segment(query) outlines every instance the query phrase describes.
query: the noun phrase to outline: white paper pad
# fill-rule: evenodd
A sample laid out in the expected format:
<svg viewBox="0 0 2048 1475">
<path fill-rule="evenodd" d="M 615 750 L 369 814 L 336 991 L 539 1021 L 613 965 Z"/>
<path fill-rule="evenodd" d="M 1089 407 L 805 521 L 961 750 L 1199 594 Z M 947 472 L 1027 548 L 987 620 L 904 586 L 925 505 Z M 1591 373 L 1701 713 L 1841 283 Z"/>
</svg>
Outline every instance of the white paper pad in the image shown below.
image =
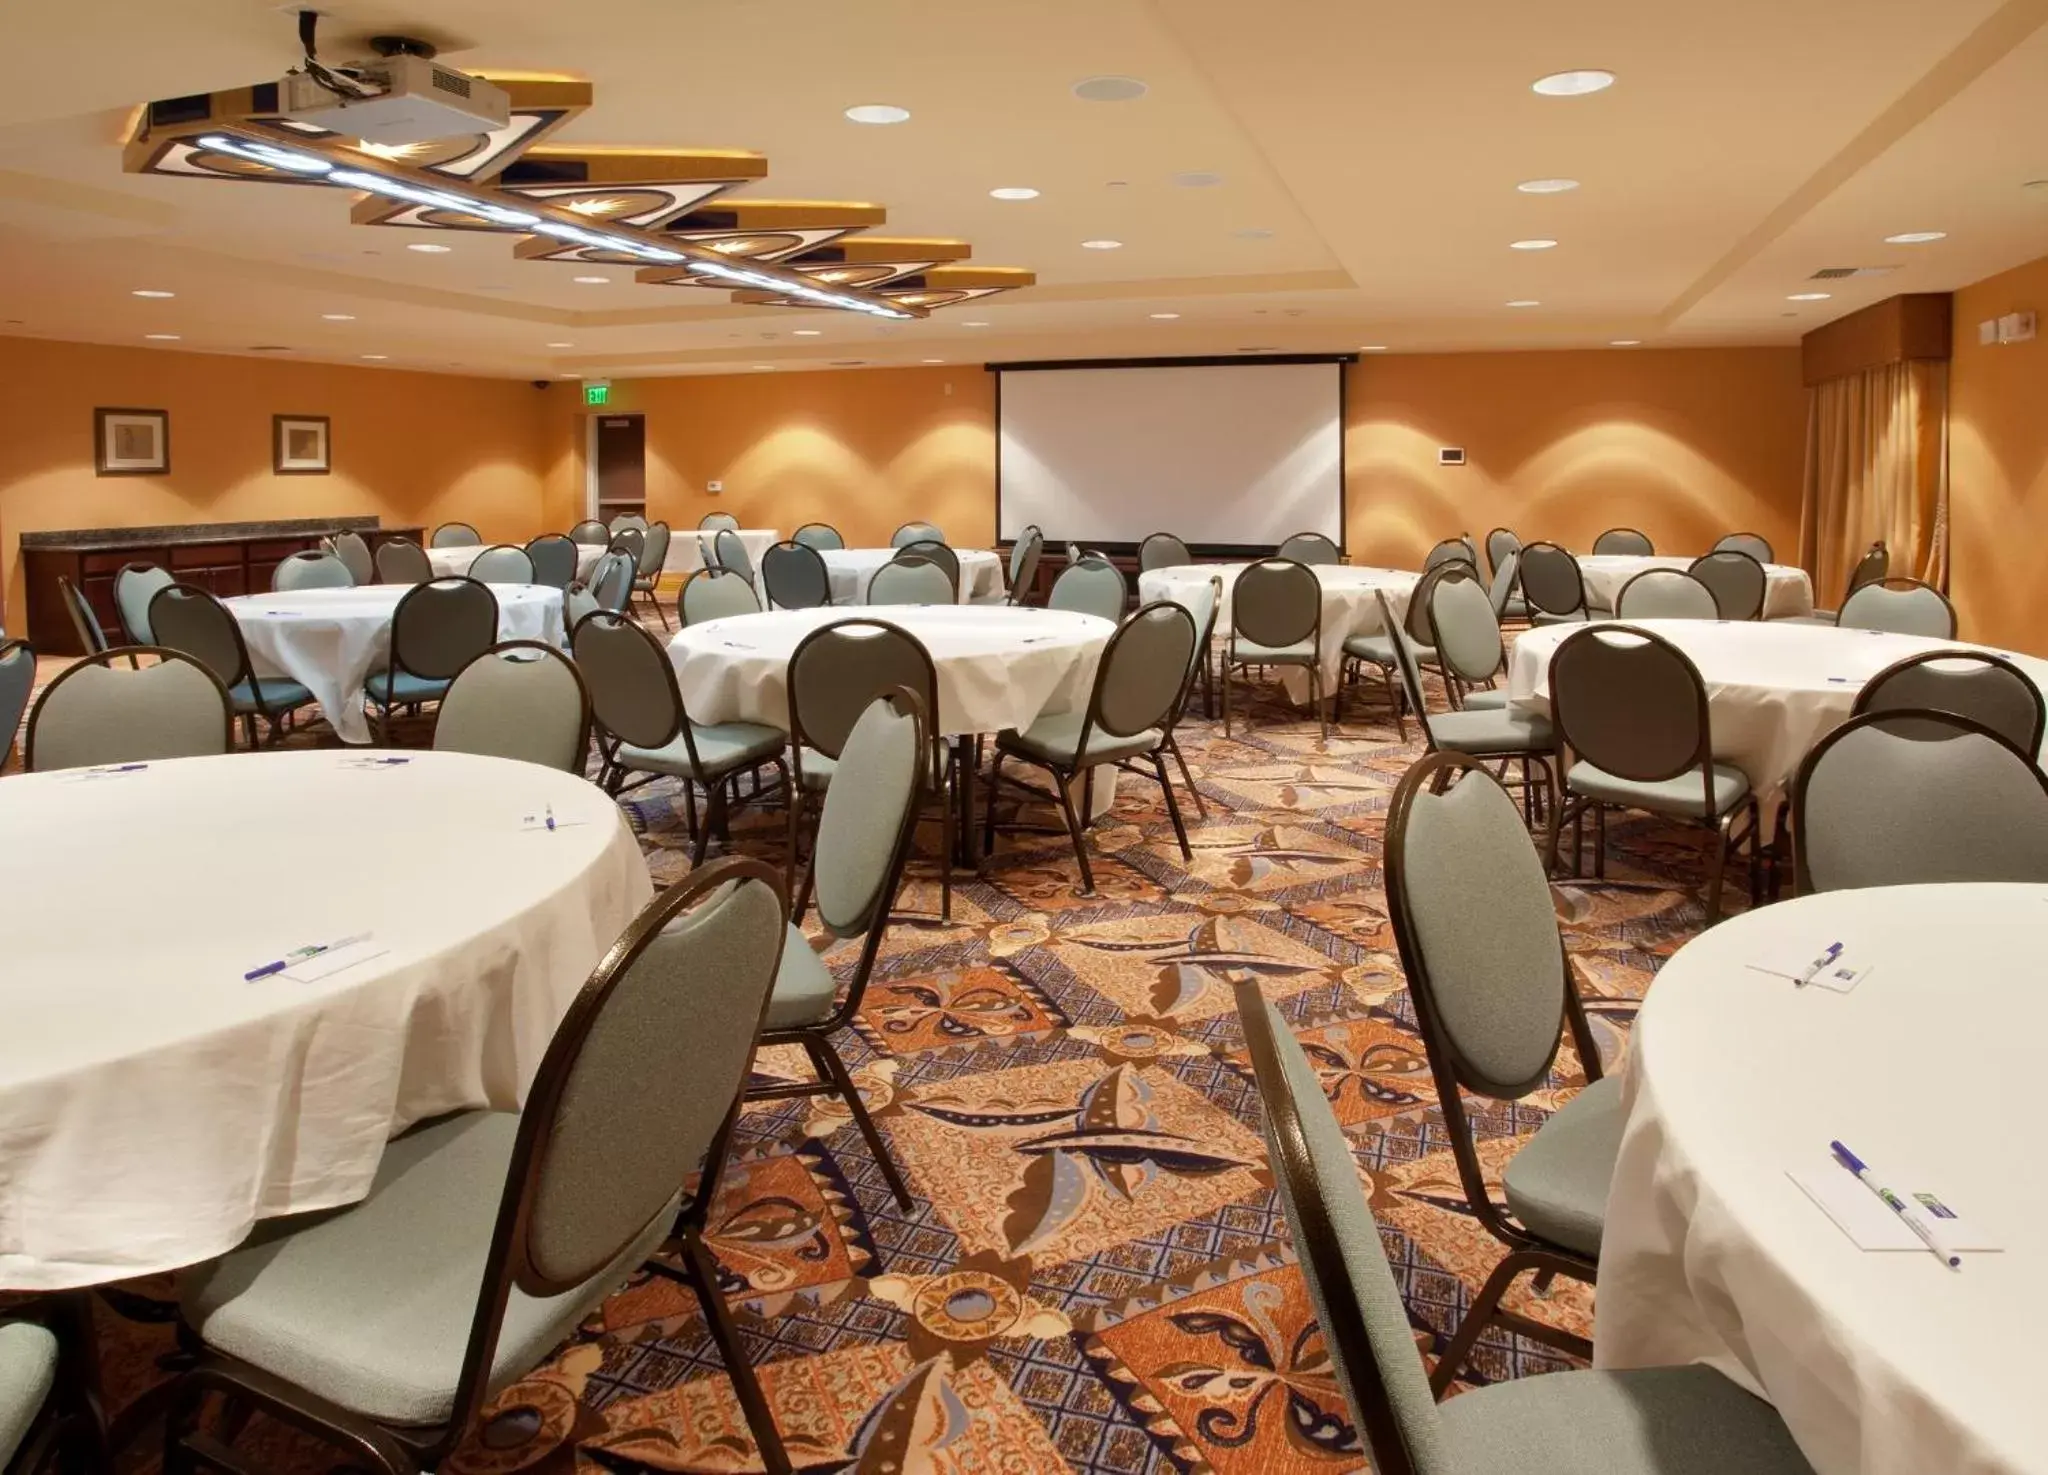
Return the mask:
<svg viewBox="0 0 2048 1475">
<path fill-rule="evenodd" d="M 1747 965 L 1751 970 L 1797 982 L 1829 945 L 1821 942 L 1810 949 L 1789 946 Z M 1857 961 L 1846 950 L 1810 980 L 1807 987 L 1847 993 L 1871 973 L 1874 965 Z"/>
<path fill-rule="evenodd" d="M 389 952 L 388 946 L 371 937 L 344 947 L 336 948 L 296 963 L 284 970 L 279 976 L 300 983 L 309 983 L 321 980 Z"/>
<path fill-rule="evenodd" d="M 1787 1175 L 1861 1250 L 1930 1252 L 1895 1211 L 1823 1149 L 1814 1165 L 1787 1170 Z M 1896 1192 L 1918 1201 L 1936 1223 L 1944 1242 L 1955 1252 L 1998 1252 L 2004 1248 L 1980 1225 L 1973 1224 L 1940 1199 L 1922 1189 L 1896 1188 Z M 1918 1175 L 1893 1177 L 1891 1185 L 1923 1181 Z"/>
</svg>

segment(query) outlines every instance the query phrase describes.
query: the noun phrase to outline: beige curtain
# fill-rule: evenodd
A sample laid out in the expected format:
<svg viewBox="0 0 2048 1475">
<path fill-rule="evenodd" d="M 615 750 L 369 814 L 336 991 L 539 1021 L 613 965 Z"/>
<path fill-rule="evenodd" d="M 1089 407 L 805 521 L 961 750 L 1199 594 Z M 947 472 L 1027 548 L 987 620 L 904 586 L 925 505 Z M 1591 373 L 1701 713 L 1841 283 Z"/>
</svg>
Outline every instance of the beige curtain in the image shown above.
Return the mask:
<svg viewBox="0 0 2048 1475">
<path fill-rule="evenodd" d="M 1801 535 L 1801 564 L 1814 575 L 1816 603 L 1832 608 L 1843 594 L 1849 575 L 1872 541 L 1882 539 L 1889 549 L 1891 575 L 1919 578 L 1946 590 L 1948 574 L 1947 364 L 1917 360 L 1890 364 L 1822 383 L 1809 391 L 1809 413 Z"/>
</svg>

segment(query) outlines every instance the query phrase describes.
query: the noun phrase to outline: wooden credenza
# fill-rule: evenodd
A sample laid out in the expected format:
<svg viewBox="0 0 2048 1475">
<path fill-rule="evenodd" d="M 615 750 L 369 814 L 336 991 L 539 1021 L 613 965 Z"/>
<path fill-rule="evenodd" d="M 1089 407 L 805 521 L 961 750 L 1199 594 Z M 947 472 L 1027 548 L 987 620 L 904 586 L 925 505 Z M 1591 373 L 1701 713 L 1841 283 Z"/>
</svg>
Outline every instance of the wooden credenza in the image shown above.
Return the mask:
<svg viewBox="0 0 2048 1475">
<path fill-rule="evenodd" d="M 382 527 L 373 516 L 244 523 L 28 532 L 21 539 L 28 640 L 41 653 L 83 654 L 59 588 L 59 578 L 69 579 L 91 603 L 111 641 L 124 638 L 113 591 L 114 576 L 128 563 L 149 563 L 165 568 L 179 581 L 194 584 L 222 597 L 269 591 L 275 566 L 293 554 L 315 547 L 321 539 L 347 529 L 359 533 L 373 549 L 387 540 L 421 541 L 423 527 Z"/>
</svg>

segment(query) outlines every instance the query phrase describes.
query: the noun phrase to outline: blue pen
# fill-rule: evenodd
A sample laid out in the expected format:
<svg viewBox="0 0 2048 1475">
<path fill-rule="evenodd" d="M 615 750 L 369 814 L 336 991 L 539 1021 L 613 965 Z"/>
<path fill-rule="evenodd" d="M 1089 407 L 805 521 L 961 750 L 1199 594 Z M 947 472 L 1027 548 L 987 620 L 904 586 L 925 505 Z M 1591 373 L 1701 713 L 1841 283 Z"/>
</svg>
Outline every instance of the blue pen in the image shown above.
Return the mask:
<svg viewBox="0 0 2048 1475">
<path fill-rule="evenodd" d="M 1840 1140 L 1830 1142 L 1830 1148 L 1839 1163 L 1867 1187 L 1906 1224 L 1909 1229 L 1952 1271 L 1960 1268 L 1960 1257 L 1949 1249 L 1931 1223 L 1918 1207 L 1880 1181 L 1871 1169 Z"/>
<path fill-rule="evenodd" d="M 552 807 L 550 803 L 546 808 L 546 828 L 552 833 L 556 828 L 556 822 L 552 812 Z"/>
<path fill-rule="evenodd" d="M 102 766 L 94 768 L 90 772 L 107 774 L 124 773 L 144 770 L 150 765 L 141 762 Z"/>
<path fill-rule="evenodd" d="M 1802 974 L 1795 979 L 1795 987 L 1804 987 L 1835 961 L 1843 951 L 1843 944 L 1835 941 L 1820 956 L 1816 958 Z"/>
</svg>

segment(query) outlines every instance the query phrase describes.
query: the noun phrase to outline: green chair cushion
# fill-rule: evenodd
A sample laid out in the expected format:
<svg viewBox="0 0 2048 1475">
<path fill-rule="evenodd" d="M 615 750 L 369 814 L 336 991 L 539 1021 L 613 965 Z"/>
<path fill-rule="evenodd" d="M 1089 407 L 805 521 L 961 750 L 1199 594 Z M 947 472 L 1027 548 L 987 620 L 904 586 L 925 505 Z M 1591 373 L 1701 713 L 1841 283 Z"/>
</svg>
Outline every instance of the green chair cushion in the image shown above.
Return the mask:
<svg viewBox="0 0 2048 1475">
<path fill-rule="evenodd" d="M 788 1028 L 817 1022 L 830 1014 L 837 998 L 837 984 L 829 969 L 800 930 L 790 925 L 763 1026 L 770 1029 Z"/>
<path fill-rule="evenodd" d="M 1025 730 L 1003 732 L 997 739 L 999 748 L 1036 760 L 1064 766 L 1073 765 L 1085 712 L 1073 711 L 1042 716 Z M 1116 737 L 1097 727 L 1089 732 L 1086 751 L 1082 756 L 1082 766 L 1090 766 L 1153 751 L 1165 740 L 1162 731 L 1152 727 L 1126 737 Z"/>
<path fill-rule="evenodd" d="M 1462 699 L 1462 705 L 1465 710 L 1495 710 L 1504 709 L 1508 703 L 1508 692 L 1503 688 L 1492 688 L 1464 692 Z"/>
<path fill-rule="evenodd" d="M 1233 663 L 1291 665 L 1314 665 L 1318 659 L 1315 643 L 1306 639 L 1279 647 L 1266 646 L 1244 638 L 1235 638 L 1229 649 L 1229 658 Z"/>
<path fill-rule="evenodd" d="M 837 766 L 838 760 L 808 746 L 800 746 L 798 766 L 801 770 L 801 785 L 807 791 L 828 790 Z"/>
<path fill-rule="evenodd" d="M 1556 614 L 1532 609 L 1528 616 L 1534 625 L 1541 626 L 1570 623 L 1583 623 L 1589 619 L 1589 615 L 1583 611 L 1566 614 Z"/>
<path fill-rule="evenodd" d="M 1673 778 L 1651 782 L 1626 779 L 1581 761 L 1568 770 L 1566 785 L 1572 793 L 1598 801 L 1657 813 L 1695 818 L 1718 818 L 1747 797 L 1751 786 L 1746 774 L 1732 765 L 1717 762 L 1711 765 L 1714 807 L 1710 815 L 1701 814 L 1703 787 L 1697 767 Z"/>
<path fill-rule="evenodd" d="M 645 749 L 622 743 L 615 760 L 630 770 L 662 773 L 699 780 L 715 780 L 738 770 L 765 763 L 780 755 L 787 738 L 780 730 L 763 724 L 736 721 L 719 724 L 693 724 L 691 733 L 700 763 L 693 768 L 688 745 L 682 733 L 659 749 Z"/>
<path fill-rule="evenodd" d="M 393 673 L 385 668 L 370 673 L 366 680 L 366 694 L 372 703 L 379 706 L 400 705 L 439 700 L 450 686 L 451 681 L 421 677 L 404 671 Z M 267 693 L 270 684 L 266 681 L 265 688 Z"/>
<path fill-rule="evenodd" d="M 1429 731 L 1439 749 L 1478 755 L 1543 752 L 1555 747 L 1553 730 L 1548 718 L 1523 708 L 1483 708 L 1429 715 L 1427 719 Z"/>
<path fill-rule="evenodd" d="M 0 1322 L 0 1469 L 8 1466 L 39 1415 L 53 1387 L 58 1365 L 58 1345 L 54 1334 L 38 1323 L 26 1321 Z"/>
<path fill-rule="evenodd" d="M 1397 662 L 1391 638 L 1384 633 L 1352 635 L 1342 643 L 1345 654 L 1360 658 L 1386 669 L 1395 669 Z M 1429 665 L 1437 662 L 1435 647 L 1416 642 L 1411 639 L 1408 646 L 1418 665 Z"/>
<path fill-rule="evenodd" d="M 258 705 L 254 685 L 246 680 L 231 688 L 229 694 L 233 709 L 237 715 L 257 713 L 291 711 L 312 703 L 315 699 L 310 691 L 301 684 L 286 678 L 263 677 L 260 681 L 262 704 Z"/>
<path fill-rule="evenodd" d="M 513 1113 L 471 1112 L 440 1119 L 389 1142 L 367 1197 L 341 1210 L 268 1221 L 228 1255 L 179 1277 L 184 1320 L 208 1345 L 360 1414 L 395 1426 L 436 1426 L 450 1419 L 519 1120 Z M 541 1300 L 512 1289 L 489 1381 L 494 1391 L 537 1366 L 668 1235 L 673 1215 L 664 1211 L 610 1266 L 572 1290 Z"/>
<path fill-rule="evenodd" d="M 1598 1258 L 1610 1184 L 1626 1120 L 1618 1076 L 1606 1076 L 1586 1087 L 1543 1123 L 1502 1170 L 1502 1184 L 1508 1207 L 1526 1228 L 1546 1240 L 1592 1258 Z"/>
</svg>

